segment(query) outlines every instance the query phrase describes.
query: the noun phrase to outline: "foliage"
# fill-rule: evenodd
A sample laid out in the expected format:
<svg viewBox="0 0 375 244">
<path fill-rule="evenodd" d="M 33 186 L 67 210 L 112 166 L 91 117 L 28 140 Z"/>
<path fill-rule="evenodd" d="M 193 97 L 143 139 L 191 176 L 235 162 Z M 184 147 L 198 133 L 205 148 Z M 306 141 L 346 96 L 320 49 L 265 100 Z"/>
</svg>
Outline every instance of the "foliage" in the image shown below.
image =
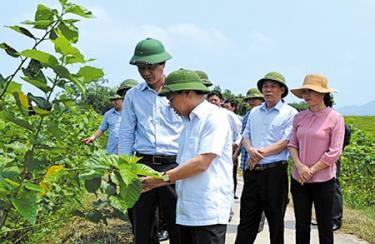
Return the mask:
<svg viewBox="0 0 375 244">
<path fill-rule="evenodd" d="M 353 125 L 349 123 L 352 135 L 350 145 L 346 147 L 342 158 L 341 169 L 341 174 L 340 178 L 345 200 L 352 207 L 358 208 L 367 207 L 373 207 L 375 204 L 375 197 L 373 193 L 375 192 L 375 142 L 372 137 L 367 136 L 364 132 Z"/>
<path fill-rule="evenodd" d="M 365 133 L 368 138 L 373 139 L 375 138 L 375 117 L 373 116 L 345 116 L 345 119 L 346 123 L 351 124 L 356 127 L 360 129 Z"/>
<path fill-rule="evenodd" d="M 79 102 L 88 105 L 92 106 L 92 107 L 96 112 L 100 114 L 104 114 L 107 111 L 112 107 L 110 102 L 109 97 L 112 93 L 114 93 L 113 89 L 110 88 L 102 85 L 100 83 L 105 83 L 109 81 L 105 80 L 100 80 L 100 82 L 99 81 L 95 82 L 93 82 L 86 87 L 86 96 L 81 97 Z"/>
<path fill-rule="evenodd" d="M 308 106 L 306 102 L 298 102 L 300 103 L 295 102 L 293 103 L 289 103 L 289 105 L 293 107 L 298 111 L 300 112 L 301 111 L 308 109 Z"/>
<path fill-rule="evenodd" d="M 101 69 L 86 64 L 93 59 L 86 59 L 75 45 L 78 41 L 77 17 L 92 18 L 92 13 L 81 6 L 71 3 L 66 0 L 59 0 L 62 10 L 52 9 L 42 4 L 38 5 L 33 21 L 24 21 L 22 26 L 14 25 L 7 28 L 35 41 L 34 46 L 17 52 L 9 43 L 0 43 L 0 47 L 12 58 L 19 58 L 19 64 L 11 75 L 0 74 L 0 152 L 0 242 L 19 242 L 27 240 L 27 235 L 36 231 L 47 222 L 57 220 L 62 210 L 74 211 L 74 207 L 80 205 L 80 197 L 86 193 L 83 182 L 88 190 L 93 191 L 100 182 L 97 177 L 90 182 L 82 173 L 89 177 L 85 163 L 93 154 L 100 158 L 100 153 L 94 153 L 101 145 L 86 146 L 79 141 L 96 129 L 101 120 L 90 107 L 75 103 L 77 96 L 85 96 L 86 90 L 92 82 L 101 79 L 104 73 Z M 112 161 L 119 160 L 118 168 L 114 165 L 109 169 L 94 168 L 96 176 L 106 172 L 118 172 L 116 178 L 120 183 L 120 197 L 113 195 L 112 207 L 116 202 L 122 207 L 122 211 L 134 202 L 139 192 L 128 198 L 124 193 L 124 184 L 129 192 L 133 181 L 137 182 L 137 191 L 141 191 L 137 173 L 139 169 L 133 166 L 134 172 L 124 170 L 120 159 L 111 157 Z M 39 90 L 38 94 L 29 93 L 25 94 L 20 83 L 17 79 L 21 79 Z M 55 52 L 51 53 L 40 49 L 42 42 L 46 48 L 50 43 Z M 82 214 L 95 219 L 98 215 L 94 212 Z M 54 97 L 57 88 L 61 88 L 63 92 Z M 79 72 L 71 72 L 72 65 Z M 101 163 L 92 159 L 88 162 Z M 104 165 L 107 161 L 103 158 Z"/>
</svg>

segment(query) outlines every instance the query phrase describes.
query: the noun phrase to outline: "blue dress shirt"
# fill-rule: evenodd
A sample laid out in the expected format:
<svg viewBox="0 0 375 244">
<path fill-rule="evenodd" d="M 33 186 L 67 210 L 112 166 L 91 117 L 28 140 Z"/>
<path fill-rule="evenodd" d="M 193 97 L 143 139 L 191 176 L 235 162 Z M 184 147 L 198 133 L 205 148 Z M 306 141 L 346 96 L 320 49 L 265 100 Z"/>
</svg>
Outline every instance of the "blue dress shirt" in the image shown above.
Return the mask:
<svg viewBox="0 0 375 244">
<path fill-rule="evenodd" d="M 280 100 L 274 107 L 268 110 L 265 103 L 252 109 L 249 116 L 245 130 L 243 133 L 243 137 L 250 139 L 252 147 L 259 148 L 263 148 L 276 143 L 281 140 L 285 140 L 289 141 L 294 117 L 297 113 L 297 110 Z M 268 156 L 262 159 L 259 163 L 264 164 L 270 163 L 278 161 L 287 160 L 289 155 L 286 147 L 284 150 L 279 153 Z"/>
<path fill-rule="evenodd" d="M 119 154 L 132 154 L 135 152 L 152 155 L 176 155 L 178 147 L 178 140 L 183 127 L 183 122 L 181 117 L 177 115 L 165 97 L 158 96 L 158 93 L 147 85 L 147 83 L 143 82 L 129 90 L 126 94 L 124 102 L 124 108 L 121 115 L 122 118 L 120 126 L 119 137 Z"/>
<path fill-rule="evenodd" d="M 100 132 L 104 132 L 108 129 L 109 133 L 107 144 L 107 149 L 108 153 L 112 154 L 116 154 L 117 152 L 118 139 L 119 135 L 119 130 L 121 118 L 121 113 L 120 113 L 113 108 L 109 110 L 104 114 L 102 122 L 99 128 Z"/>
</svg>

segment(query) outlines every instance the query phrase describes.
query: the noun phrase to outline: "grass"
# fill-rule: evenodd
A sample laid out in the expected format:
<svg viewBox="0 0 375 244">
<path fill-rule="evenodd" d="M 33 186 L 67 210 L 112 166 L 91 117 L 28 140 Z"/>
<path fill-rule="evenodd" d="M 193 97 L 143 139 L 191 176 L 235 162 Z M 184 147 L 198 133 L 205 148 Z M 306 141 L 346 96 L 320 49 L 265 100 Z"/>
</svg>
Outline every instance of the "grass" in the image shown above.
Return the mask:
<svg viewBox="0 0 375 244">
<path fill-rule="evenodd" d="M 343 224 L 341 230 L 346 233 L 353 234 L 364 240 L 368 241 L 370 243 L 375 243 L 375 222 L 374 213 L 370 213 L 366 210 L 362 210 L 352 209 L 344 206 L 344 219 Z"/>
</svg>

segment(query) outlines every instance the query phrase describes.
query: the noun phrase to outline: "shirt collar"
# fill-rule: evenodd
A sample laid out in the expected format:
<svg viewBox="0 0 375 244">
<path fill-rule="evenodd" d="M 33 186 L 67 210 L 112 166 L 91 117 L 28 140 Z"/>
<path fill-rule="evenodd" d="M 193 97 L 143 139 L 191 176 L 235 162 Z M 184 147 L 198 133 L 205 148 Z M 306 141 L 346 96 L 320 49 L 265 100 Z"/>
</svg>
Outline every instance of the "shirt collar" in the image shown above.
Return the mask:
<svg viewBox="0 0 375 244">
<path fill-rule="evenodd" d="M 202 102 L 197 106 L 193 109 L 189 115 L 189 119 L 192 120 L 195 116 L 199 118 L 200 118 L 204 115 L 206 110 L 205 109 L 206 106 L 210 104 L 205 100 L 202 101 L 204 102 Z"/>
<path fill-rule="evenodd" d="M 321 117 L 319 116 L 324 116 L 330 112 L 331 112 L 332 108 L 331 107 L 327 107 L 317 112 L 313 112 L 309 109 L 306 110 L 308 115 L 312 116 Z"/>
<path fill-rule="evenodd" d="M 275 109 L 279 111 L 281 110 L 284 105 L 284 103 L 280 98 L 280 101 L 271 109 L 270 110 L 271 112 L 274 108 Z M 264 102 L 260 105 L 260 109 L 266 111 L 267 111 L 266 102 Z"/>
</svg>

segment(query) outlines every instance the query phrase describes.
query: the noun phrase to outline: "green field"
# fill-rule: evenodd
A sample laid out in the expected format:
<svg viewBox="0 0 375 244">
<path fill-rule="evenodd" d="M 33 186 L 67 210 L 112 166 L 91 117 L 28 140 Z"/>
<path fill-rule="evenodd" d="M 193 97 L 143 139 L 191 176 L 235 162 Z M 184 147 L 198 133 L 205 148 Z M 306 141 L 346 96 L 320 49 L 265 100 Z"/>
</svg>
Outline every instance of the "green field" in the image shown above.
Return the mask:
<svg viewBox="0 0 375 244">
<path fill-rule="evenodd" d="M 360 129 L 366 133 L 369 137 L 370 138 L 374 139 L 375 137 L 375 116 L 345 116 L 345 122 Z"/>
</svg>

